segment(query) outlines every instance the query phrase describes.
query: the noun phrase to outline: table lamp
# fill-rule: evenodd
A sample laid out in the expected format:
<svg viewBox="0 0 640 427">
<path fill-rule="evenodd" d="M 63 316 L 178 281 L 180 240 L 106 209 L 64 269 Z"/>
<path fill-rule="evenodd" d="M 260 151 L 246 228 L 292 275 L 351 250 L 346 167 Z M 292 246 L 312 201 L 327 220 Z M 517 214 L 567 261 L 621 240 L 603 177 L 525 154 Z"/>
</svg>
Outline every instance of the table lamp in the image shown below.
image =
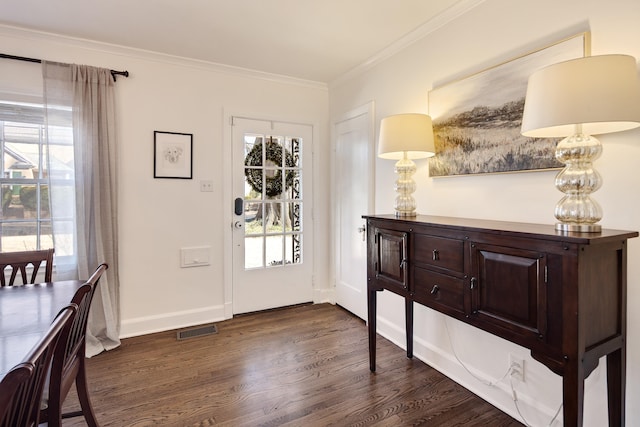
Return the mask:
<svg viewBox="0 0 640 427">
<path fill-rule="evenodd" d="M 395 184 L 396 196 L 394 208 L 397 217 L 416 217 L 416 202 L 412 195 L 416 187 L 413 176 L 416 171 L 416 166 L 412 159 L 428 158 L 435 155 L 435 150 L 431 116 L 423 114 L 398 114 L 381 119 L 379 138 L 378 154 L 379 158 L 398 160 L 394 167 L 397 177 Z"/>
<path fill-rule="evenodd" d="M 640 126 L 640 89 L 635 58 L 625 55 L 602 55 L 586 57 L 554 64 L 537 71 L 529 77 L 522 122 L 521 132 L 524 136 L 540 138 L 567 137 L 557 144 L 555 157 L 566 166 L 555 177 L 555 186 L 566 195 L 555 206 L 556 230 L 567 232 L 598 232 L 602 229 L 597 223 L 602 217 L 602 208 L 589 196 L 602 186 L 602 176 L 594 169 L 593 162 L 601 155 L 602 149 L 601 143 L 591 135 L 623 131 Z"/>
</svg>

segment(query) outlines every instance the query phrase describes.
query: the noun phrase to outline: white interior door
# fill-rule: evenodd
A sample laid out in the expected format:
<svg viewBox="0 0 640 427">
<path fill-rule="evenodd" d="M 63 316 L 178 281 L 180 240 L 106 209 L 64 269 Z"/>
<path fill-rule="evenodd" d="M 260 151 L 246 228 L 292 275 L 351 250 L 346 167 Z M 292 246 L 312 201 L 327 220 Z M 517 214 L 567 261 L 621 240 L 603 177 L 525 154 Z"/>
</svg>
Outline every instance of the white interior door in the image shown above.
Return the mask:
<svg viewBox="0 0 640 427">
<path fill-rule="evenodd" d="M 233 313 L 238 314 L 313 301 L 312 271 L 312 235 L 313 227 L 311 213 L 312 185 L 312 126 L 232 117 L 233 189 L 234 230 L 232 234 L 233 252 Z"/>
<path fill-rule="evenodd" d="M 334 193 L 336 198 L 336 258 L 335 262 L 336 284 L 336 303 L 363 319 L 367 316 L 366 281 L 366 239 L 365 222 L 361 216 L 373 212 L 374 204 L 374 148 L 373 103 L 351 112 L 334 124 L 334 135 L 336 143 L 335 165 L 336 177 Z"/>
</svg>

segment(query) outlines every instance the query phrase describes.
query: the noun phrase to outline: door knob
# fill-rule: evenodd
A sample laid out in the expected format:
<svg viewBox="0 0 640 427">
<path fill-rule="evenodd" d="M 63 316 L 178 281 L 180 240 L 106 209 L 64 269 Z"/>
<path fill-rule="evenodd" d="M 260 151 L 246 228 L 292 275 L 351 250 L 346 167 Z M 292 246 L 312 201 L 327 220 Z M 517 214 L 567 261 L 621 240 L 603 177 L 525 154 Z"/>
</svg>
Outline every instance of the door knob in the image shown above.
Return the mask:
<svg viewBox="0 0 640 427">
<path fill-rule="evenodd" d="M 366 229 L 365 225 L 363 225 L 357 229 L 359 233 L 362 233 L 362 240 L 365 241 L 366 235 Z"/>
</svg>

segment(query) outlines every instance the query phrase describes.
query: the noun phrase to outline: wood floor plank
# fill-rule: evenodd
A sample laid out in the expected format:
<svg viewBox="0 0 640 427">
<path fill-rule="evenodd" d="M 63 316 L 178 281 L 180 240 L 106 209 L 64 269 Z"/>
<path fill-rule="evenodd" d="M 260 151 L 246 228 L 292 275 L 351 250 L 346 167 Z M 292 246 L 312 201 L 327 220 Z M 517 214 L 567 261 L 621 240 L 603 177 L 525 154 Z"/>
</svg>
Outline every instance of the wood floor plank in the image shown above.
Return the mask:
<svg viewBox="0 0 640 427">
<path fill-rule="evenodd" d="M 88 359 L 87 364 L 91 396 L 98 421 L 103 427 L 174 426 L 338 426 L 431 426 L 522 426 L 518 422 L 420 361 L 406 358 L 403 350 L 382 338 L 378 339 L 377 373 L 369 372 L 367 332 L 364 322 L 339 307 L 327 304 L 299 306 L 239 316 L 218 324 L 218 334 L 177 341 L 175 331 L 124 339 L 121 347 Z M 65 410 L 77 410 L 79 406 L 72 391 L 65 405 Z M 64 426 L 86 426 L 82 418 L 65 419 Z"/>
</svg>

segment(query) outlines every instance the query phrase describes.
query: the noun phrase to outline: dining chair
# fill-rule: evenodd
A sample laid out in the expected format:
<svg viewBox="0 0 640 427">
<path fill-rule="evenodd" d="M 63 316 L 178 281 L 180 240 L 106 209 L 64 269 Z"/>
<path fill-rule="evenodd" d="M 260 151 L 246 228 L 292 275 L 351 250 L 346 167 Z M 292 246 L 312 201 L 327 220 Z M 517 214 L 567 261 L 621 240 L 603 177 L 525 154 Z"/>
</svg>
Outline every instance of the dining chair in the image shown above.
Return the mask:
<svg viewBox="0 0 640 427">
<path fill-rule="evenodd" d="M 95 271 L 83 286 L 77 290 L 71 302 L 78 306 L 78 313 L 75 318 L 66 342 L 59 342 L 53 357 L 48 392 L 41 405 L 41 412 L 40 416 L 41 422 L 47 422 L 49 427 L 61 426 L 62 419 L 83 415 L 88 427 L 99 427 L 90 400 L 85 366 L 86 352 L 85 354 L 87 324 L 90 307 L 100 278 L 109 265 L 103 263 Z M 62 414 L 62 405 L 74 382 L 82 411 Z"/>
<path fill-rule="evenodd" d="M 13 252 L 6 252 L 0 253 L 0 286 L 13 286 L 18 272 L 20 272 L 23 285 L 29 283 L 35 283 L 37 274 L 43 262 L 45 266 L 44 282 L 50 282 L 52 278 L 54 249 L 41 250 Z M 32 265 L 32 272 L 30 278 L 27 277 L 27 266 Z M 5 271 L 9 266 L 11 273 L 8 281 L 6 280 Z"/>
<path fill-rule="evenodd" d="M 40 406 L 41 398 L 56 346 L 59 341 L 66 340 L 78 308 L 75 304 L 69 304 L 59 312 L 47 331 L 34 347 L 30 351 L 23 361 L 7 372 L 0 382 L 0 427 L 34 427 L 39 425 Z"/>
</svg>

